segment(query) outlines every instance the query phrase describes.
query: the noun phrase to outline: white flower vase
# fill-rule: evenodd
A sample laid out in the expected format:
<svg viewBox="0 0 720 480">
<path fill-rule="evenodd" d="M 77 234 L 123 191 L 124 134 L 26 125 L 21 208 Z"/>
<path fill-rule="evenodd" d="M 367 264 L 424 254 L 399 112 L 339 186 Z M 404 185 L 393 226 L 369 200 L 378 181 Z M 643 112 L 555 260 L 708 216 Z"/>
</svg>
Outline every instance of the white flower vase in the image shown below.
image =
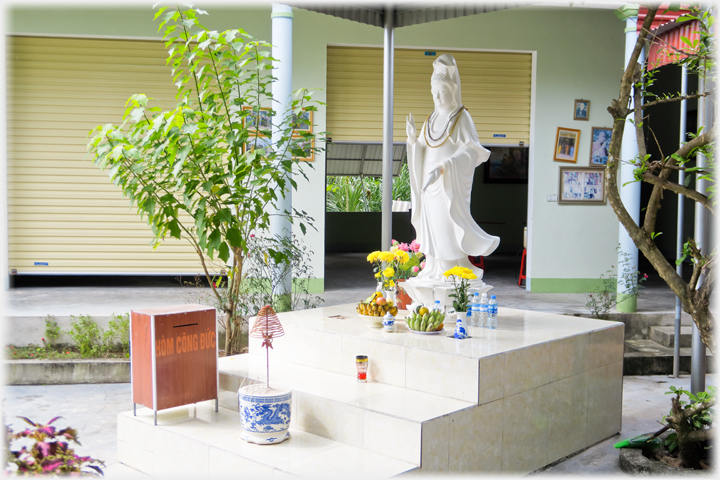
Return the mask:
<svg viewBox="0 0 720 480">
<path fill-rule="evenodd" d="M 386 300 L 391 301 L 393 305 L 396 305 L 396 298 L 397 292 L 396 287 L 389 287 L 384 290 L 384 296 Z"/>
<path fill-rule="evenodd" d="M 239 410 L 243 432 L 241 438 L 250 443 L 265 445 L 279 444 L 290 437 L 289 431 L 291 415 L 292 391 L 285 389 L 277 389 L 260 384 L 241 387 L 238 391 Z"/>
<path fill-rule="evenodd" d="M 464 323 L 464 320 L 466 316 L 466 312 L 457 312 L 457 319 L 454 334 L 454 338 L 459 339 L 467 339 L 467 334 Z"/>
</svg>

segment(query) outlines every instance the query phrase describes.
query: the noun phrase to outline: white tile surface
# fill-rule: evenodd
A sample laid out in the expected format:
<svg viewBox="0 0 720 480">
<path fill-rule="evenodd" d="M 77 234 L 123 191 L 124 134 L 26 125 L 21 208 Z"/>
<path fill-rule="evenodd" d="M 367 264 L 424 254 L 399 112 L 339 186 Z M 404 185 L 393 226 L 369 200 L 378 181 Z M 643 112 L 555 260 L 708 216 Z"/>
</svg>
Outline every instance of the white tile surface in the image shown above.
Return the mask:
<svg viewBox="0 0 720 480">
<path fill-rule="evenodd" d="M 624 338 L 624 324 L 617 322 L 608 322 L 610 325 L 601 330 L 595 331 L 590 334 L 590 338 L 588 352 L 588 370 L 615 363 L 623 360 Z"/>
<path fill-rule="evenodd" d="M 518 393 L 526 391 L 548 383 L 550 374 L 549 373 L 550 355 L 552 346 L 551 343 L 542 343 L 542 344 L 529 346 L 519 349 L 514 350 L 504 354 L 505 361 L 503 382 L 505 398 L 509 397 Z"/>
<path fill-rule="evenodd" d="M 292 427 L 332 440 L 359 448 L 363 448 L 364 413 L 361 409 L 351 405 L 296 392 L 296 408 L 292 415 Z"/>
<path fill-rule="evenodd" d="M 408 348 L 406 358 L 406 384 L 407 388 L 472 402 L 476 402 L 478 397 L 478 385 L 479 365 L 477 359 L 458 355 Z M 453 342 L 463 342 L 460 340 L 449 340 Z"/>
<path fill-rule="evenodd" d="M 534 389 L 508 397 L 503 400 L 502 457 L 502 473 L 527 474 L 547 464 L 547 434 L 549 419 L 547 404 L 549 400 L 545 397 L 536 393 L 541 389 Z"/>
<path fill-rule="evenodd" d="M 623 361 L 612 364 L 604 366 L 588 372 L 588 398 L 587 421 L 587 446 L 592 445 L 621 431 L 622 415 L 622 379 Z"/>
<path fill-rule="evenodd" d="M 337 445 L 330 449 L 284 462 L 276 468 L 281 472 L 307 478 L 330 478 L 334 479 L 347 478 L 385 478 L 401 474 L 416 469 L 414 465 L 391 458 L 345 445 Z"/>
<path fill-rule="evenodd" d="M 551 345 L 551 353 L 548 371 L 549 373 L 549 381 L 554 381 L 558 380 L 582 373 L 587 371 L 588 359 L 589 354 L 588 349 L 591 334 L 582 334 L 554 341 Z"/>
<path fill-rule="evenodd" d="M 401 460 L 419 466 L 421 459 L 421 427 L 420 423 L 371 412 L 364 412 L 364 426 L 363 449 Z"/>
<path fill-rule="evenodd" d="M 446 415 L 422 424 L 422 455 L 421 472 L 430 474 L 441 473 L 447 473 L 449 464 L 449 445 L 451 432 L 450 429 L 450 416 Z"/>
<path fill-rule="evenodd" d="M 585 448 L 586 446 L 588 391 L 588 373 L 583 373 L 540 387 L 538 393 L 548 400 L 545 404 L 549 414 L 548 436 L 547 447 L 547 462 L 550 463 Z"/>
<path fill-rule="evenodd" d="M 500 474 L 502 467 L 503 419 L 503 403 L 501 399 L 490 403 L 465 409 L 450 416 L 449 456 L 449 473 L 467 473 Z"/>
<path fill-rule="evenodd" d="M 478 391 L 479 393 L 478 404 L 483 404 L 503 398 L 504 394 L 505 355 L 500 354 L 498 355 L 490 356 L 479 359 L 479 366 L 480 370 Z"/>
</svg>

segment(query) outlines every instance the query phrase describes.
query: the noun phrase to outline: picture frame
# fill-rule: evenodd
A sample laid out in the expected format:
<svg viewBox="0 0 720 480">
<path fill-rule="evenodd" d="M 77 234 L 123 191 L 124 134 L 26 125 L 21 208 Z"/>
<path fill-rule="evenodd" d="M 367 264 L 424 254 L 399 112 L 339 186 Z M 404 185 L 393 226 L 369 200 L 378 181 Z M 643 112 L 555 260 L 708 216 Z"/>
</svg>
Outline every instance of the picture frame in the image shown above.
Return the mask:
<svg viewBox="0 0 720 480">
<path fill-rule="evenodd" d="M 484 183 L 495 184 L 528 184 L 529 147 L 525 146 L 486 146 L 490 151 L 490 155 L 488 159 L 484 164 Z"/>
<path fill-rule="evenodd" d="M 560 167 L 559 172 L 559 185 L 558 204 L 606 204 L 606 187 L 604 169 L 595 167 Z"/>
<path fill-rule="evenodd" d="M 271 138 L 263 135 L 259 135 L 255 136 L 251 136 L 246 143 L 243 144 L 243 153 L 246 153 L 249 149 L 260 148 L 264 148 L 272 145 Z"/>
<path fill-rule="evenodd" d="M 293 113 L 293 123 L 298 123 L 298 126 L 294 129 L 298 132 L 302 132 L 313 133 L 313 111 L 307 110 L 303 110 L 298 114 Z"/>
<path fill-rule="evenodd" d="M 573 116 L 573 120 L 579 120 L 586 121 L 589 119 L 589 115 L 590 101 L 582 99 L 576 99 L 574 102 Z"/>
<path fill-rule="evenodd" d="M 609 154 L 609 147 L 613 129 L 609 127 L 592 127 L 590 157 L 589 166 L 602 166 L 607 165 Z"/>
<path fill-rule="evenodd" d="M 558 127 L 557 130 L 554 155 L 553 159 L 557 161 L 573 163 L 577 163 L 578 149 L 581 130 L 561 127 Z"/>
<path fill-rule="evenodd" d="M 270 130 L 272 126 L 271 117 L 271 108 L 261 108 L 259 114 L 260 130 Z M 252 106 L 243 106 L 241 110 L 246 110 L 250 111 L 247 115 L 243 117 L 243 124 L 246 128 L 256 130 L 257 117 Z"/>
<path fill-rule="evenodd" d="M 315 139 L 313 138 L 300 143 L 303 145 L 306 156 L 301 157 L 295 156 L 292 158 L 301 161 L 314 161 L 314 157 L 315 153 L 314 149 L 315 147 Z M 299 137 L 293 137 L 296 139 Z"/>
</svg>

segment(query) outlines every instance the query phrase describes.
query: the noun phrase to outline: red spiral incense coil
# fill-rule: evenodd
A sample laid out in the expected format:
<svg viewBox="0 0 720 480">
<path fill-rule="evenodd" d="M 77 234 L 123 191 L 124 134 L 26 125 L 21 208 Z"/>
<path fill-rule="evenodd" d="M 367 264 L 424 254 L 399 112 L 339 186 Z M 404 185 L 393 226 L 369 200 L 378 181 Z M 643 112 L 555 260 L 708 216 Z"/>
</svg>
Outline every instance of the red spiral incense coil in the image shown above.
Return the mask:
<svg viewBox="0 0 720 480">
<path fill-rule="evenodd" d="M 284 331 L 278 317 L 270 305 L 266 305 L 260 309 L 249 335 L 250 337 L 263 339 L 263 344 L 260 346 L 266 348 L 267 371 L 267 380 L 266 384 L 269 389 L 269 348 L 273 348 L 272 343 L 273 339 L 284 335 Z"/>
<path fill-rule="evenodd" d="M 256 319 L 248 336 L 255 338 L 262 338 L 264 341 L 262 347 L 267 347 L 272 348 L 272 341 L 273 339 L 284 335 L 284 331 L 280 322 L 276 314 L 270 305 L 263 306 L 258 313 Z"/>
</svg>

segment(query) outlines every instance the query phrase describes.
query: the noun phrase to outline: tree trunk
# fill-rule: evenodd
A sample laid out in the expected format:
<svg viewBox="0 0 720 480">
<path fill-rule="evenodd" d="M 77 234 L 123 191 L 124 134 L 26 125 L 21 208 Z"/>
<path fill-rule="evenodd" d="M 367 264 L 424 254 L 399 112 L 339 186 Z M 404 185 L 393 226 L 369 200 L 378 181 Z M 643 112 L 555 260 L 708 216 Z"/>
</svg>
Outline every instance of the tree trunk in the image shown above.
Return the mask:
<svg viewBox="0 0 720 480">
<path fill-rule="evenodd" d="M 635 159 L 621 159 L 622 137 L 627 116 L 632 112 L 629 108 L 633 88 L 641 88 L 638 84 L 641 80 L 642 66 L 637 62 L 648 32 L 657 11 L 657 7 L 650 7 L 637 41 L 621 81 L 619 96 L 608 109 L 614 120 L 606 173 L 608 201 L 613 209 L 621 224 L 635 244 L 681 301 L 684 311 L 691 315 L 701 334 L 701 338 L 710 351 L 714 352 L 715 345 L 713 332 L 714 318 L 709 307 L 710 285 L 712 281 L 710 270 L 711 261 L 706 266 L 707 254 L 703 257 L 699 250 L 694 257 L 696 261 L 691 282 L 686 284 L 676 272 L 675 267 L 668 262 L 657 247 L 653 239 L 655 219 L 658 213 L 662 191 L 662 184 L 670 172 L 661 172 L 659 183 L 655 185 L 650 201 L 647 206 L 645 228 L 641 228 L 634 221 L 621 200 L 618 185 L 618 168 L 620 161 L 631 162 Z M 704 145 L 711 141 L 711 137 L 697 138 L 680 148 L 677 153 L 684 157 L 690 154 L 691 148 Z M 708 273 L 705 283 L 701 289 L 694 290 L 702 268 Z M 642 134 L 642 126 L 638 125 L 636 131 L 641 152 L 643 152 L 645 140 Z M 640 105 L 635 105 L 635 114 L 639 113 Z M 635 100 L 639 100 L 639 95 L 635 94 Z M 630 178 L 622 181 L 629 182 Z"/>
</svg>

